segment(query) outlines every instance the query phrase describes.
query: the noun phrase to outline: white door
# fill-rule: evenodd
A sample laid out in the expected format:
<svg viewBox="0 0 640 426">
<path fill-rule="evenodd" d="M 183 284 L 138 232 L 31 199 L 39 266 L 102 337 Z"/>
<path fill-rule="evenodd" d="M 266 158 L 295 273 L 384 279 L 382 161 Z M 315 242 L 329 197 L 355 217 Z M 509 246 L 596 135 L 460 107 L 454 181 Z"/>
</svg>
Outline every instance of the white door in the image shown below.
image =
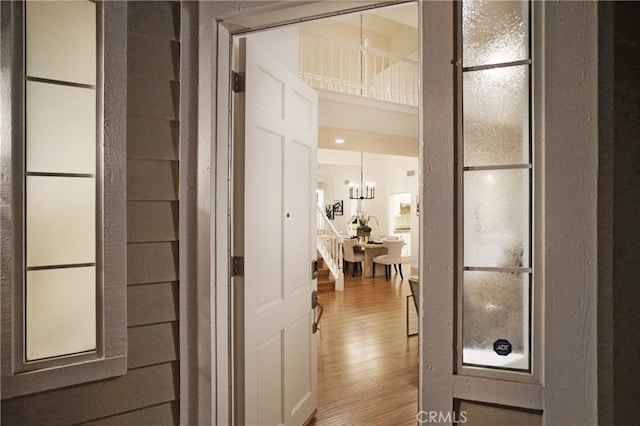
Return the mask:
<svg viewBox="0 0 640 426">
<path fill-rule="evenodd" d="M 315 207 L 317 136 L 317 94 L 295 75 L 266 54 L 252 39 L 246 41 L 244 141 L 244 296 L 244 349 L 244 422 L 251 425 L 302 424 L 314 414 L 317 406 L 317 369 L 316 336 L 313 332 L 314 312 L 312 308 L 312 293 L 317 289 L 317 282 L 312 276 L 312 261 L 316 258 Z"/>
</svg>

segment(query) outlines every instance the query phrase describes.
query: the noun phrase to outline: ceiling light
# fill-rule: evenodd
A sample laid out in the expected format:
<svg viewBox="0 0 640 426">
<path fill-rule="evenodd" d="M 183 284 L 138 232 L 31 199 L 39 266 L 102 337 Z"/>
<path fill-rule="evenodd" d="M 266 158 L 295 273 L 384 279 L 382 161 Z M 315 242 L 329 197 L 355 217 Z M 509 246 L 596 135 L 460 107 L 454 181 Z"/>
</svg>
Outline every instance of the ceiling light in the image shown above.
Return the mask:
<svg viewBox="0 0 640 426">
<path fill-rule="evenodd" d="M 336 138 L 334 142 L 337 144 L 344 144 L 345 142 L 345 140 L 341 138 Z"/>
</svg>

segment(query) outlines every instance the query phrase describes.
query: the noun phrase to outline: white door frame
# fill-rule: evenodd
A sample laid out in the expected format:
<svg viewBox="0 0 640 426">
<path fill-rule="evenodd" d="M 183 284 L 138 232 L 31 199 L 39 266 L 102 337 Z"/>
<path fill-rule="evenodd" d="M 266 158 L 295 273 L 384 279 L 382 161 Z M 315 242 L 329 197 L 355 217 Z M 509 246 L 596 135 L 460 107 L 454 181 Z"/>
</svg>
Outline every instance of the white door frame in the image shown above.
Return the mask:
<svg viewBox="0 0 640 426">
<path fill-rule="evenodd" d="M 234 35 L 234 22 L 229 23 L 217 16 L 212 2 L 200 2 L 199 90 L 199 158 L 203 159 L 198 166 L 198 183 L 204 187 L 198 191 L 203 201 L 198 206 L 211 213 L 210 226 L 203 225 L 211 240 L 210 247 L 200 247 L 203 259 L 199 264 L 199 271 L 205 272 L 198 278 L 198 288 L 210 288 L 210 302 L 209 311 L 204 307 L 199 322 L 199 335 L 205 338 L 201 342 L 210 341 L 210 363 L 199 362 L 199 377 L 209 374 L 212 380 L 198 387 L 212 397 L 207 402 L 201 399 L 198 411 L 200 423 L 221 424 L 231 424 L 233 411 L 232 376 L 233 367 L 230 355 L 232 350 L 230 322 L 231 318 L 230 265 L 230 211 L 231 141 L 233 126 L 230 117 L 231 104 L 230 67 L 231 42 Z M 273 9 L 257 10 L 255 15 L 251 15 L 251 11 L 245 11 L 243 18 L 252 17 L 253 27 L 259 29 L 274 25 L 322 16 L 328 16 L 349 10 L 354 11 L 389 5 L 393 2 L 368 1 L 346 2 L 313 2 L 294 8 L 281 9 L 274 13 Z M 210 269 L 203 265 L 206 259 L 210 262 Z"/>
</svg>

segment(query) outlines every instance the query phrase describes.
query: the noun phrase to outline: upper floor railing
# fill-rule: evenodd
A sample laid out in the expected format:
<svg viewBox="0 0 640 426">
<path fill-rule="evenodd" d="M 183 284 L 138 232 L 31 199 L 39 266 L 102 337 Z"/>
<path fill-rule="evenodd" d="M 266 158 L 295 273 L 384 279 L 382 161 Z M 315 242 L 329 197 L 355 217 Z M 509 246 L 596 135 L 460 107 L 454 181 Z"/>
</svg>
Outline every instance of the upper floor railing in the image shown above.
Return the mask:
<svg viewBox="0 0 640 426">
<path fill-rule="evenodd" d="M 419 61 L 398 57 L 386 52 L 306 30 L 300 30 L 300 60 L 299 75 L 310 87 L 413 106 L 418 106 L 419 68 Z"/>
</svg>

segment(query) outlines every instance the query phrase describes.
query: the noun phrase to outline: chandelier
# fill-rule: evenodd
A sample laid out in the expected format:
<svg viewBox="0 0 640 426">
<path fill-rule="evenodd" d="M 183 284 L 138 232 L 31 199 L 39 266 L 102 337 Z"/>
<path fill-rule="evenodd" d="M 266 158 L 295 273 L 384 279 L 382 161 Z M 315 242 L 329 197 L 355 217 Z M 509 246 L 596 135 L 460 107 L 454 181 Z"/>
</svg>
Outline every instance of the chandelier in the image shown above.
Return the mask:
<svg viewBox="0 0 640 426">
<path fill-rule="evenodd" d="M 349 189 L 349 195 L 350 199 L 357 199 L 361 200 L 368 199 L 373 199 L 375 196 L 375 183 L 371 182 L 364 183 L 363 178 L 363 154 L 361 151 L 361 162 L 360 167 L 361 171 L 360 176 L 360 185 L 350 182 Z"/>
</svg>

